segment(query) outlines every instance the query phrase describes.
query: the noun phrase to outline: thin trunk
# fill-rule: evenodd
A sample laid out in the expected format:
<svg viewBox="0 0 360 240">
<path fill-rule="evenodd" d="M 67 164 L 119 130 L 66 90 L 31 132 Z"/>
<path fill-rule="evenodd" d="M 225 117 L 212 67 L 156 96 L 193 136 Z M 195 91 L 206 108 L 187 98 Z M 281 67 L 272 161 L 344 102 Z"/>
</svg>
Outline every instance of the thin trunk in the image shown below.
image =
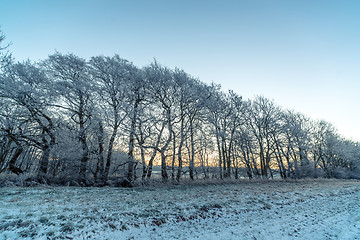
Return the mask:
<svg viewBox="0 0 360 240">
<path fill-rule="evenodd" d="M 134 104 L 133 113 L 131 121 L 131 126 L 129 139 L 129 143 L 128 162 L 129 160 L 128 168 L 127 179 L 131 182 L 132 182 L 134 175 L 133 177 L 134 168 L 134 164 L 135 162 L 133 154 L 134 149 L 135 135 L 136 120 L 137 118 L 138 104 L 139 106 L 140 101 L 137 99 Z"/>
<path fill-rule="evenodd" d="M 168 179 L 167 169 L 166 162 L 166 156 L 164 152 L 161 152 L 161 173 L 163 181 L 165 181 L 165 183 Z"/>
<path fill-rule="evenodd" d="M 154 161 L 156 154 L 158 149 L 156 148 L 154 148 L 153 153 L 149 161 L 149 163 L 147 167 L 146 174 L 146 175 L 149 180 L 152 174 L 153 161 Z"/>
<path fill-rule="evenodd" d="M 175 133 L 173 130 L 173 147 L 172 162 L 172 180 L 174 183 L 175 179 L 175 169 L 176 153 L 176 142 Z"/>
<path fill-rule="evenodd" d="M 85 134 L 83 129 L 82 131 L 81 129 L 80 140 L 82 148 L 82 156 L 80 164 L 79 180 L 84 183 L 86 182 L 86 177 L 87 163 L 89 159 L 89 152 L 87 143 Z"/>
<path fill-rule="evenodd" d="M 256 177 L 259 178 L 260 174 L 257 163 L 255 159 L 254 154 L 251 147 L 249 146 L 247 146 L 247 153 L 250 155 L 248 156 L 250 161 L 250 158 L 252 163 L 253 168 L 253 172 Z"/>
<path fill-rule="evenodd" d="M 202 150 L 201 153 L 198 155 L 200 155 L 201 165 L 202 170 L 204 175 L 204 179 L 207 179 L 207 174 L 205 164 L 205 154 Z"/>
<path fill-rule="evenodd" d="M 142 165 L 142 184 L 145 184 L 145 180 L 147 171 L 147 166 L 145 160 L 145 150 L 143 145 L 145 140 L 144 141 L 143 133 L 141 127 L 141 121 L 138 128 L 139 130 L 139 135 L 136 135 L 140 150 L 141 159 Z"/>
<path fill-rule="evenodd" d="M 253 178 L 252 169 L 250 161 L 250 154 L 248 150 L 248 148 L 246 148 L 246 153 L 244 153 L 244 156 L 246 164 L 246 171 L 249 178 L 250 179 L 252 179 Z"/>
<path fill-rule="evenodd" d="M 193 119 L 191 119 L 190 122 L 190 134 L 191 150 L 191 154 L 190 158 L 189 171 L 190 179 L 193 180 L 194 178 L 194 159 L 195 155 L 194 138 L 193 123 Z"/>
<path fill-rule="evenodd" d="M 228 148 L 226 142 L 225 142 L 226 159 L 227 169 L 227 177 L 230 178 L 231 178 L 231 141 L 230 139 L 230 143 Z M 226 149 L 227 149 L 229 150 L 226 151 Z"/>
<path fill-rule="evenodd" d="M 163 131 L 164 131 L 165 127 L 165 123 L 163 123 L 155 146 L 151 147 L 149 147 L 153 149 L 153 153 L 149 161 L 149 163 L 146 172 L 147 178 L 150 179 L 152 172 L 153 162 L 155 158 L 157 151 L 159 151 L 158 147 L 160 143 Z"/>
<path fill-rule="evenodd" d="M 270 177 L 273 178 L 273 176 L 270 166 L 270 162 L 271 158 L 270 149 L 268 145 L 267 148 L 267 149 L 265 157 L 266 163 L 265 167 L 266 171 L 266 177 L 268 176 L 268 172 L 270 173 Z"/>
<path fill-rule="evenodd" d="M 223 178 L 222 173 L 222 161 L 221 146 L 219 136 L 219 132 L 218 127 L 214 127 L 216 128 L 216 138 L 218 151 L 219 157 L 218 155 L 219 159 L 218 165 L 219 169 L 219 176 L 221 180 Z"/>
<path fill-rule="evenodd" d="M 226 157 L 225 142 L 224 136 L 221 136 L 221 145 L 222 157 L 223 171 L 224 177 L 227 177 L 227 171 L 226 173 L 227 166 Z"/>
<path fill-rule="evenodd" d="M 172 131 L 171 118 L 171 114 L 170 109 L 167 109 L 167 121 L 169 136 L 164 146 L 160 149 L 161 157 L 161 171 L 162 177 L 165 182 L 168 180 L 167 168 L 166 163 L 166 157 L 165 152 L 172 139 Z"/>
<path fill-rule="evenodd" d="M 115 112 L 114 126 L 109 142 L 108 148 L 108 152 L 106 160 L 105 168 L 104 173 L 102 177 L 102 181 L 105 182 L 108 180 L 111 163 L 111 160 L 113 152 L 113 148 L 119 125 L 119 117 L 117 112 Z M 115 107 L 113 111 L 117 111 Z"/>
<path fill-rule="evenodd" d="M 179 182 L 181 178 L 182 174 L 182 150 L 185 136 L 184 131 L 184 121 L 183 117 L 181 121 L 180 132 L 180 142 L 178 148 L 178 168 L 177 175 L 176 179 L 178 183 Z"/>
<path fill-rule="evenodd" d="M 230 179 L 231 175 L 231 156 L 233 156 L 232 152 L 233 150 L 233 138 L 235 130 L 235 128 L 233 128 L 231 132 L 229 144 L 227 154 L 227 175 Z M 234 162 L 234 157 L 233 160 Z"/>
<path fill-rule="evenodd" d="M 207 178 L 209 178 L 210 171 L 209 166 L 209 157 L 207 153 L 205 153 L 207 155 L 205 156 L 206 166 Z M 206 152 L 206 150 L 204 151 Z"/>
<path fill-rule="evenodd" d="M 81 144 L 82 150 L 82 156 L 80 164 L 79 179 L 80 182 L 85 183 L 86 183 L 86 175 L 87 165 L 89 158 L 89 151 L 86 138 L 85 127 L 85 122 L 83 112 L 81 107 L 78 116 L 79 114 L 79 126 L 80 130 L 79 135 L 79 139 Z"/>
<path fill-rule="evenodd" d="M 264 150 L 262 144 L 260 146 L 260 162 L 261 172 L 261 176 L 263 177 L 267 176 L 266 162 L 265 157 Z"/>
<path fill-rule="evenodd" d="M 104 175 L 104 135 L 104 130 L 103 126 L 102 121 L 99 121 L 99 126 L 97 139 L 98 141 L 98 160 L 96 168 L 94 175 L 94 179 L 95 183 L 98 183 L 99 178 L 98 180 L 99 175 L 102 176 Z"/>
<path fill-rule="evenodd" d="M 140 150 L 142 165 L 142 182 L 144 182 L 146 175 L 146 171 L 147 167 L 145 161 L 145 152 L 143 147 L 142 146 L 141 144 L 140 146 Z"/>
<path fill-rule="evenodd" d="M 276 144 L 277 154 L 275 154 L 278 162 L 278 165 L 281 177 L 282 178 L 284 179 L 287 178 L 286 173 L 286 168 L 285 168 L 281 154 L 282 152 L 284 156 L 283 150 L 280 149 L 282 149 L 279 145 L 278 141 L 276 141 Z"/>
</svg>

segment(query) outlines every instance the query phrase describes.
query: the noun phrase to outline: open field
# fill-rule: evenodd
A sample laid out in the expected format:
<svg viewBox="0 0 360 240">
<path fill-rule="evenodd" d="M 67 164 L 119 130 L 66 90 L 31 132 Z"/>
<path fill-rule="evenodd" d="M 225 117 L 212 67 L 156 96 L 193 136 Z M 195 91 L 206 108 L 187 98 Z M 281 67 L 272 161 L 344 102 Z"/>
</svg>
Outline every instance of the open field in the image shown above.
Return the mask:
<svg viewBox="0 0 360 240">
<path fill-rule="evenodd" d="M 180 185 L 174 186 L 140 187 L 130 189 L 118 188 L 81 188 L 61 187 L 51 188 L 47 187 L 37 188 L 0 188 L 0 239 L 195 239 L 360 239 L 360 182 L 349 180 L 303 180 L 290 182 L 278 181 L 245 181 L 238 183 Z"/>
</svg>

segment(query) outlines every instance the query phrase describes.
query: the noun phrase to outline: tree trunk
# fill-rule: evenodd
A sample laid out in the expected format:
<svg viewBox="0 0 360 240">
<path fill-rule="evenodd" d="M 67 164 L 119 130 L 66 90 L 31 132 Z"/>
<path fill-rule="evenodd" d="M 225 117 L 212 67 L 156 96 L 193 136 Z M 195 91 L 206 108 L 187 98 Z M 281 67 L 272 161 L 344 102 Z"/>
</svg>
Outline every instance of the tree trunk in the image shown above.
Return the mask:
<svg viewBox="0 0 360 240">
<path fill-rule="evenodd" d="M 144 184 L 146 176 L 147 170 L 147 168 L 145 160 L 145 152 L 144 148 L 142 144 L 143 144 L 143 143 L 142 139 L 140 143 L 139 142 L 140 150 L 142 165 L 142 183 Z"/>
<path fill-rule="evenodd" d="M 166 156 L 164 152 L 161 152 L 161 173 L 163 181 L 165 181 L 165 183 L 168 179 L 167 169 L 166 162 Z"/>
<path fill-rule="evenodd" d="M 42 138 L 42 147 L 41 145 L 42 155 L 40 161 L 39 171 L 36 177 L 40 180 L 46 179 L 47 173 L 48 172 L 49 162 L 51 150 L 55 144 L 56 140 L 54 134 L 51 132 L 52 124 L 51 120 L 48 120 L 50 124 L 50 128 L 44 126 L 41 127 L 43 127 Z M 46 134 L 49 138 L 50 136 L 50 140 L 49 142 L 46 138 Z"/>
<path fill-rule="evenodd" d="M 135 161 L 133 151 L 134 151 L 135 133 L 136 124 L 138 108 L 140 101 L 139 99 L 136 99 L 134 104 L 133 113 L 131 121 L 131 126 L 129 139 L 129 143 L 128 162 L 129 160 L 128 168 L 127 179 L 131 182 L 132 182 L 134 175 L 134 165 Z"/>
<path fill-rule="evenodd" d="M 81 144 L 82 150 L 82 156 L 80 164 L 79 178 L 78 178 L 80 182 L 86 184 L 86 177 L 87 165 L 89 158 L 89 151 L 87 143 L 86 135 L 85 130 L 85 121 L 82 109 L 82 107 L 80 107 L 79 114 L 79 129 L 80 127 L 79 135 L 79 139 Z"/>
<path fill-rule="evenodd" d="M 44 145 L 41 150 L 42 150 L 42 154 L 40 160 L 39 166 L 39 170 L 37 178 L 40 180 L 46 178 L 48 166 L 49 165 L 50 149 L 48 145 Z"/>
<path fill-rule="evenodd" d="M 167 110 L 167 123 L 169 135 L 167 140 L 164 146 L 160 149 L 161 157 L 161 167 L 162 177 L 165 182 L 168 180 L 167 168 L 166 163 L 166 157 L 165 152 L 170 143 L 172 139 L 172 133 L 171 116 L 171 111 L 169 107 Z"/>
<path fill-rule="evenodd" d="M 221 179 L 223 178 L 222 171 L 222 156 L 221 147 L 220 140 L 219 131 L 217 126 L 215 126 L 216 130 L 216 138 L 218 151 L 219 157 L 218 155 L 219 160 L 218 164 L 219 170 L 219 178 Z"/>
<path fill-rule="evenodd" d="M 267 173 L 265 156 L 262 144 L 260 146 L 260 160 L 261 176 L 263 177 L 267 176 Z"/>
<path fill-rule="evenodd" d="M 175 132 L 171 133 L 173 134 L 173 147 L 172 162 L 172 167 L 171 165 L 172 173 L 172 180 L 174 183 L 175 179 L 175 169 L 176 153 L 176 141 Z"/>
<path fill-rule="evenodd" d="M 20 168 L 16 167 L 15 164 L 18 158 L 23 151 L 23 147 L 19 144 L 16 145 L 18 146 L 15 152 L 9 162 L 9 170 L 14 173 L 18 175 L 23 172 Z"/>
<path fill-rule="evenodd" d="M 113 148 L 116 136 L 117 135 L 118 125 L 119 124 L 115 123 L 112 134 L 109 141 L 108 150 L 105 167 L 104 173 L 102 177 L 102 181 L 105 182 L 108 180 L 111 163 L 112 156 L 113 152 Z M 116 120 L 115 121 L 116 123 Z"/>
<path fill-rule="evenodd" d="M 189 167 L 189 171 L 190 179 L 193 180 L 194 180 L 194 163 L 195 153 L 194 138 L 193 125 L 193 121 L 191 118 L 190 125 L 190 135 L 191 149 L 191 153 Z"/>
<path fill-rule="evenodd" d="M 176 179 L 179 183 L 182 175 L 182 149 L 185 138 L 184 129 L 184 119 L 181 120 L 180 133 L 180 142 L 178 148 L 178 168 L 177 175 Z"/>
<path fill-rule="evenodd" d="M 100 182 L 99 181 L 98 177 L 101 176 L 101 178 L 104 176 L 104 135 L 104 130 L 103 125 L 101 119 L 99 122 L 98 137 L 97 135 L 98 145 L 98 160 L 94 176 L 94 179 L 95 183 L 105 184 L 104 183 L 102 178 Z"/>
<path fill-rule="evenodd" d="M 155 158 L 157 151 L 161 152 L 162 151 L 158 149 L 158 147 L 160 143 L 162 134 L 165 128 L 165 123 L 163 123 L 155 146 L 149 148 L 153 148 L 153 153 L 149 161 L 149 163 L 146 172 L 148 180 L 149 179 L 150 179 L 152 172 L 153 162 Z"/>
<path fill-rule="evenodd" d="M 250 158 L 249 153 L 247 149 L 242 148 L 241 150 L 244 158 L 246 168 L 246 172 L 248 176 L 249 179 L 252 179 L 253 178 L 252 173 L 250 161 Z"/>
</svg>

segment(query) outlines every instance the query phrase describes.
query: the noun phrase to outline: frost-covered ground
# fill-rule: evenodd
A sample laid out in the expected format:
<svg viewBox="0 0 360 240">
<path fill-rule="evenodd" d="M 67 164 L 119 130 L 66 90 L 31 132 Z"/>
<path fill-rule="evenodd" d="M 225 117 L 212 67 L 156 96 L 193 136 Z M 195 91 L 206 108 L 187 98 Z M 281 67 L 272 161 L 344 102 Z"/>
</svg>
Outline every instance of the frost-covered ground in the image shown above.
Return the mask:
<svg viewBox="0 0 360 240">
<path fill-rule="evenodd" d="M 360 181 L 309 180 L 294 182 L 254 182 L 228 183 L 212 185 L 188 185 L 149 187 L 140 187 L 131 189 L 117 188 L 72 188 L 68 187 L 46 188 L 0 188 L 0 239 L 219 239 L 360 239 Z"/>
</svg>

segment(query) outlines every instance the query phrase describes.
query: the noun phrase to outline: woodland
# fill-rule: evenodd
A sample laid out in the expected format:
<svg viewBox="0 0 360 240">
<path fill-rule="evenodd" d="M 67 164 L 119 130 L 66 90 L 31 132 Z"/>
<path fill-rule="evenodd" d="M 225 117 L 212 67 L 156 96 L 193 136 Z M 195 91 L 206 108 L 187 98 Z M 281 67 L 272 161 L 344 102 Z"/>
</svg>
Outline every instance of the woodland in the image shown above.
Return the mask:
<svg viewBox="0 0 360 240">
<path fill-rule="evenodd" d="M 178 183 L 184 180 L 190 181 L 198 179 L 268 179 L 333 178 L 360 178 L 360 143 L 342 137 L 333 125 L 325 120 L 314 120 L 301 113 L 278 106 L 275 102 L 261 95 L 247 100 L 233 91 L 224 91 L 217 83 L 207 84 L 181 69 L 164 66 L 155 60 L 150 64 L 141 68 L 116 54 L 112 56 L 95 56 L 87 60 L 73 54 L 56 52 L 41 61 L 15 62 L 4 41 L 5 36 L 1 33 L 0 44 L 0 181 L 3 186 L 20 178 L 23 184 L 51 184 L 85 186 L 134 186 L 156 181 L 167 183 Z"/>
</svg>

